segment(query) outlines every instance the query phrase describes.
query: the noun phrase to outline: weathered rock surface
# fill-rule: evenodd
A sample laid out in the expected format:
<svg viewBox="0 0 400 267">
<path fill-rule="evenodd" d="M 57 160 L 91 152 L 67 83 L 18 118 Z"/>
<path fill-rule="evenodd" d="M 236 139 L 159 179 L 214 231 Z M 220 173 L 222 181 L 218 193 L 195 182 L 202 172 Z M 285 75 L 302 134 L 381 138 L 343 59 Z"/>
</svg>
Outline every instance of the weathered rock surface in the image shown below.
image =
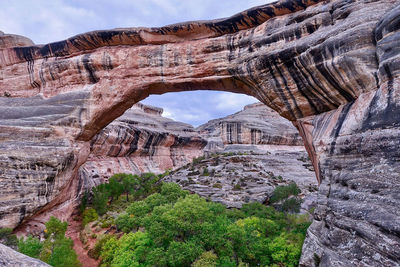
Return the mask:
<svg viewBox="0 0 400 267">
<path fill-rule="evenodd" d="M 77 178 L 79 167 L 88 159 L 92 137 L 131 106 L 151 94 L 187 90 L 205 89 L 238 92 L 254 96 L 294 123 L 300 131 L 321 185 L 315 219 L 308 233 L 301 261 L 302 266 L 314 266 L 314 253 L 321 258 L 321 266 L 399 266 L 400 228 L 400 181 L 399 126 L 400 26 L 400 0 L 347 0 L 315 1 L 287 0 L 254 8 L 226 19 L 202 22 L 191 22 L 150 29 L 140 28 L 93 32 L 76 36 L 67 40 L 42 46 L 0 48 L 0 95 L 6 96 L 1 98 L 0 127 L 0 180 L 1 226 L 15 226 L 37 217 L 45 211 L 60 212 L 75 195 L 75 189 L 85 183 Z M 68 216 L 68 209 L 61 213 Z"/>
<path fill-rule="evenodd" d="M 198 194 L 213 201 L 221 203 L 228 207 L 233 207 L 240 208 L 244 203 L 255 202 L 263 203 L 269 199 L 277 185 L 288 185 L 291 182 L 296 182 L 301 190 L 304 197 L 308 196 L 312 193 L 317 191 L 317 183 L 315 177 L 314 171 L 305 151 L 292 152 L 285 150 L 285 146 L 282 146 L 282 150 L 277 150 L 269 152 L 261 150 L 257 150 L 257 146 L 249 146 L 248 149 L 255 149 L 255 150 L 243 152 L 218 153 L 206 158 L 196 160 L 192 163 L 180 168 L 164 178 L 167 181 L 178 183 L 185 189 Z"/>
<path fill-rule="evenodd" d="M 225 149 L 229 149 L 230 145 L 234 144 L 263 145 L 277 145 L 300 146 L 304 146 L 302 139 L 296 129 L 291 122 L 281 117 L 278 113 L 261 103 L 257 103 L 245 106 L 243 110 L 234 114 L 218 119 L 212 120 L 200 126 L 196 129 L 208 142 L 205 151 L 212 152 L 221 151 Z"/>
<path fill-rule="evenodd" d="M 11 34 L 4 34 L 4 32 L 0 31 L 0 49 L 8 48 L 13 47 L 17 47 L 30 46 L 35 44 L 28 38 L 23 36 Z"/>
<path fill-rule="evenodd" d="M 51 266 L 39 260 L 29 257 L 14 250 L 4 245 L 0 244 L 0 266 L 11 267 L 49 267 Z"/>
<path fill-rule="evenodd" d="M 169 169 L 180 167 L 192 161 L 193 158 L 203 155 L 203 147 L 206 145 L 207 141 L 201 138 L 192 126 L 184 123 L 178 122 L 162 117 L 162 109 L 141 104 L 136 104 L 120 117 L 105 128 L 92 139 L 90 147 L 90 154 L 88 160 L 80 169 L 81 175 L 85 176 L 84 180 L 93 182 L 93 184 L 98 184 L 103 182 L 115 173 L 137 173 L 148 172 L 161 173 Z"/>
</svg>

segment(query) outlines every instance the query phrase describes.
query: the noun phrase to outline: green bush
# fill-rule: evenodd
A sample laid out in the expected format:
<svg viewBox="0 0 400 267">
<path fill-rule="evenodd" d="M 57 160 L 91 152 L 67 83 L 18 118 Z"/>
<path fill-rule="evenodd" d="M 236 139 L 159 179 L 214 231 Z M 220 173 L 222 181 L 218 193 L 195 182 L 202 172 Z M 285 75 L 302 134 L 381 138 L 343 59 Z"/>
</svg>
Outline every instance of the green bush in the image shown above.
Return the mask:
<svg viewBox="0 0 400 267">
<path fill-rule="evenodd" d="M 163 184 L 159 193 L 155 193 L 140 201 L 133 202 L 117 220 L 117 228 L 127 233 L 120 238 L 111 237 L 103 243 L 100 255 L 104 266 L 272 266 L 297 266 L 306 230 L 309 224 L 305 216 L 284 213 L 258 203 L 244 204 L 242 210 L 234 209 L 228 210 L 221 204 L 209 202 L 195 194 L 189 194 L 175 184 Z"/>
<path fill-rule="evenodd" d="M 18 240 L 15 234 L 12 233 L 13 230 L 10 228 L 0 228 L 0 243 L 10 247 L 15 248 L 18 246 Z"/>
<path fill-rule="evenodd" d="M 284 212 L 299 213 L 302 201 L 300 198 L 294 197 L 284 200 L 284 201 L 280 207 L 280 209 Z"/>
<path fill-rule="evenodd" d="M 82 228 L 84 227 L 90 222 L 96 221 L 98 219 L 98 215 L 95 209 L 91 208 L 89 208 L 85 210 L 82 215 Z"/>
<path fill-rule="evenodd" d="M 301 192 L 296 183 L 291 183 L 291 184 L 284 186 L 277 186 L 274 191 L 270 199 L 269 198 L 270 203 L 275 203 L 281 201 L 290 197 L 291 196 L 296 196 Z"/>
<path fill-rule="evenodd" d="M 241 185 L 239 184 L 235 184 L 233 188 L 233 190 L 237 191 L 241 190 Z"/>
<path fill-rule="evenodd" d="M 89 197 L 89 193 L 87 192 L 85 192 L 82 197 L 79 207 L 79 213 L 82 214 L 85 210 L 88 204 Z"/>
<path fill-rule="evenodd" d="M 198 164 L 205 159 L 205 156 L 199 156 L 201 157 L 193 158 L 192 162 L 192 166 L 194 166 Z"/>
<path fill-rule="evenodd" d="M 107 206 L 109 195 L 107 188 L 104 184 L 101 184 L 96 187 L 92 188 L 92 196 L 93 194 L 92 201 L 92 205 L 95 210 L 96 210 L 97 214 L 101 216 L 107 212 Z"/>
<path fill-rule="evenodd" d="M 104 235 L 99 238 L 98 238 L 94 247 L 88 251 L 88 256 L 94 259 L 98 260 L 100 256 L 102 250 L 105 243 L 113 237 L 110 235 Z"/>
<path fill-rule="evenodd" d="M 222 184 L 220 183 L 215 183 L 213 186 L 213 188 L 217 188 L 221 189 L 222 188 Z"/>
<path fill-rule="evenodd" d="M 218 258 L 216 254 L 215 254 L 211 251 L 207 251 L 200 255 L 200 256 L 192 265 L 192 267 L 216 267 Z"/>
<path fill-rule="evenodd" d="M 43 245 L 38 238 L 32 237 L 33 236 L 28 236 L 26 239 L 22 238 L 18 241 L 18 248 L 19 252 L 34 258 L 39 258 L 40 252 L 42 249 Z"/>
<path fill-rule="evenodd" d="M 45 233 L 46 238 L 47 238 L 51 237 L 56 239 L 59 238 L 63 238 L 65 235 L 68 225 L 68 223 L 66 222 L 62 222 L 57 218 L 53 216 L 51 216 L 49 220 L 45 225 L 46 226 Z"/>
<path fill-rule="evenodd" d="M 105 184 L 105 187 L 109 194 L 108 194 L 111 198 L 110 204 L 114 199 L 114 198 L 118 199 L 119 196 L 124 192 L 124 188 L 122 182 L 118 181 L 117 178 L 118 177 L 113 176 L 109 179 L 108 183 Z"/>
<path fill-rule="evenodd" d="M 29 237 L 26 239 L 19 239 L 18 246 L 20 252 L 32 257 L 38 258 L 52 266 L 59 267 L 79 267 L 81 265 L 73 248 L 73 241 L 70 239 L 65 237 L 65 233 L 67 229 L 67 223 L 61 221 L 55 217 L 51 217 L 49 221 L 46 224 L 45 235 L 46 239 L 42 242 L 38 238 Z"/>
</svg>

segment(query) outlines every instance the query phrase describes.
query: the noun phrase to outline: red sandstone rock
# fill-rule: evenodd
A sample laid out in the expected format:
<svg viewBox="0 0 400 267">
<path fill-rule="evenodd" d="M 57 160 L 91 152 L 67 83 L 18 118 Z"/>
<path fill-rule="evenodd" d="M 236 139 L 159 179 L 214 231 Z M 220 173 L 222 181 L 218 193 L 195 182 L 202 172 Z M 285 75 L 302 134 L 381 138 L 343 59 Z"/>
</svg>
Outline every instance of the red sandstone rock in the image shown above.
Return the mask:
<svg viewBox="0 0 400 267">
<path fill-rule="evenodd" d="M 187 124 L 178 122 L 162 117 L 162 109 L 140 104 L 135 104 L 132 108 L 125 112 L 123 116 L 114 121 L 93 138 L 91 142 L 91 153 L 87 161 L 81 168 L 81 173 L 88 181 L 93 180 L 93 184 L 98 184 L 106 180 L 115 173 L 137 173 L 148 172 L 161 173 L 169 169 L 180 167 L 190 162 L 193 158 L 203 155 L 203 147 L 206 145 L 207 141 L 201 138 L 192 126 Z"/>
<path fill-rule="evenodd" d="M 2 191 L 0 197 L 0 226 L 17 226 L 50 213 L 68 214 L 68 210 L 85 182 L 77 180 L 79 167 L 88 159 L 91 138 L 130 107 L 150 94 L 187 90 L 205 89 L 238 92 L 254 96 L 294 123 L 300 130 L 312 159 L 320 182 L 319 203 L 303 249 L 302 266 L 314 266 L 314 253 L 320 257 L 322 266 L 397 266 L 400 259 L 399 223 L 400 165 L 399 143 L 400 121 L 399 113 L 400 41 L 399 27 L 400 9 L 398 0 L 366 1 L 312 1 L 288 0 L 255 8 L 226 19 L 204 22 L 192 22 L 151 29 L 121 29 L 93 32 L 76 36 L 67 40 L 42 46 L 0 48 L 0 94 L 4 96 L 0 98 L 0 184 Z"/>
</svg>

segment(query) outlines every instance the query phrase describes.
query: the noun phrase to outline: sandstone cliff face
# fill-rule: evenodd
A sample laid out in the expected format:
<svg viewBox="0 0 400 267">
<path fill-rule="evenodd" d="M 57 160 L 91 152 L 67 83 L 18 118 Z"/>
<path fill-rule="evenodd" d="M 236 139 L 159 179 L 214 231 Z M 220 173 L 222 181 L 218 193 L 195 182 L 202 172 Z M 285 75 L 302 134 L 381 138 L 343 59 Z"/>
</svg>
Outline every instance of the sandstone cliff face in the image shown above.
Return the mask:
<svg viewBox="0 0 400 267">
<path fill-rule="evenodd" d="M 229 207 L 240 207 L 245 203 L 257 201 L 263 203 L 269 199 L 276 186 L 295 182 L 302 191 L 303 196 L 307 196 L 307 202 L 314 202 L 317 183 L 312 165 L 309 159 L 298 131 L 291 122 L 281 117 L 278 113 L 261 103 L 256 103 L 247 106 L 241 111 L 223 118 L 212 120 L 200 126 L 196 129 L 208 142 L 204 150 L 206 155 L 204 159 L 199 158 L 165 177 L 166 180 L 178 183 L 185 189 L 198 194 L 213 201 L 219 202 Z"/>
<path fill-rule="evenodd" d="M 278 113 L 261 103 L 257 103 L 245 106 L 243 110 L 234 114 L 218 119 L 212 120 L 200 126 L 196 129 L 208 142 L 205 151 L 210 152 L 220 151 L 232 144 L 257 145 L 276 145 L 303 146 L 303 142 L 299 134 L 297 129 L 293 126 L 291 122 L 281 117 Z"/>
<path fill-rule="evenodd" d="M 167 170 L 182 166 L 190 162 L 193 158 L 203 155 L 203 147 L 207 144 L 206 140 L 202 139 L 192 126 L 184 123 L 178 122 L 162 117 L 162 109 L 140 104 L 136 104 L 120 117 L 105 128 L 92 139 L 90 147 L 90 154 L 88 160 L 81 168 L 81 175 L 85 176 L 82 180 L 92 181 L 93 184 L 98 184 L 103 182 L 115 173 L 137 173 L 148 172 L 161 173 Z"/>
<path fill-rule="evenodd" d="M 0 55 L 0 111 L 0 185 L 4 192 L 0 196 L 0 226 L 15 226 L 37 217 L 45 211 L 59 212 L 67 217 L 64 203 L 74 199 L 76 188 L 85 182 L 78 182 L 78 171 L 89 155 L 90 141 L 100 130 L 134 104 L 151 94 L 176 91 L 203 89 L 233 91 L 254 96 L 294 123 L 299 129 L 321 184 L 317 214 L 304 245 L 301 264 L 308 267 L 314 264 L 314 252 L 320 258 L 322 266 L 398 266 L 400 217 L 399 200 L 400 183 L 399 128 L 400 24 L 400 0 L 337 0 L 327 1 L 287 0 L 254 8 L 226 19 L 203 22 L 192 22 L 157 28 L 120 29 L 87 33 L 59 42 L 41 46 L 1 48 Z"/>
</svg>

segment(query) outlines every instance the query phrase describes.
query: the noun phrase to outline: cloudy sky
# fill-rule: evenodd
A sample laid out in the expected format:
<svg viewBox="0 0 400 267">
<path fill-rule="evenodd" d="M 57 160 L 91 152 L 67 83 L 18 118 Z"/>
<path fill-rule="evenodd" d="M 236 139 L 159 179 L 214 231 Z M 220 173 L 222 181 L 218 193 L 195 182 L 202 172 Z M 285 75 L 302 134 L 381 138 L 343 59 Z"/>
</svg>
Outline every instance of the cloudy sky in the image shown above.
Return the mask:
<svg viewBox="0 0 400 267">
<path fill-rule="evenodd" d="M 264 4 L 272 1 L 268 0 L 146 0 L 5 0 L 0 0 L 0 30 L 6 33 L 13 33 L 27 36 L 37 44 L 47 43 L 62 40 L 77 34 L 93 30 L 118 28 L 119 27 L 155 26 L 161 26 L 178 22 L 220 18 L 230 16 L 251 7 Z M 173 119 L 189 123 L 196 126 L 215 118 L 222 117 L 242 109 L 244 105 L 256 102 L 254 98 L 245 95 L 208 91 L 198 91 L 194 92 L 170 93 L 159 96 L 151 96 L 142 102 L 164 108 L 164 115 Z"/>
</svg>

